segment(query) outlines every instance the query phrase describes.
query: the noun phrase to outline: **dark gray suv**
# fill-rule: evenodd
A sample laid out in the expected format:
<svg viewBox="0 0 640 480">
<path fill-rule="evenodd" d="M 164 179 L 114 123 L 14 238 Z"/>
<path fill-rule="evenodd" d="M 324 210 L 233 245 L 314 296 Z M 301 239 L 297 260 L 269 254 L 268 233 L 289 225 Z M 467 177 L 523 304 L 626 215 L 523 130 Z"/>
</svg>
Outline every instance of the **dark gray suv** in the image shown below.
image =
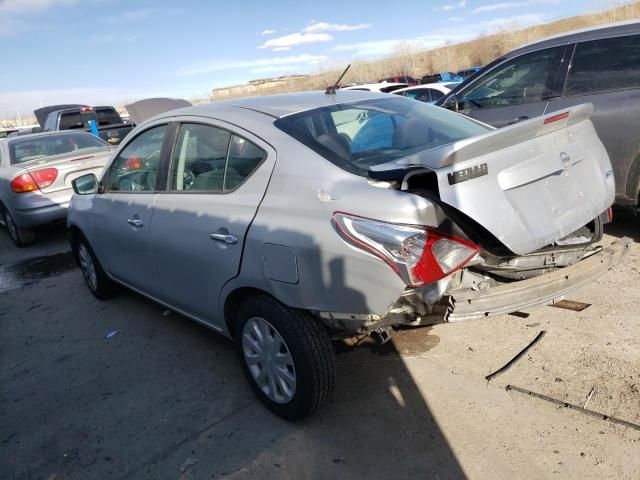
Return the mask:
<svg viewBox="0 0 640 480">
<path fill-rule="evenodd" d="M 455 110 L 496 127 L 500 127 L 583 103 L 592 103 L 595 109 L 591 119 L 609 155 L 614 171 L 616 187 L 616 204 L 639 207 L 640 197 L 640 21 L 615 24 L 568 33 L 530 44 L 508 53 L 484 67 L 475 77 L 439 100 L 438 105 Z"/>
</svg>

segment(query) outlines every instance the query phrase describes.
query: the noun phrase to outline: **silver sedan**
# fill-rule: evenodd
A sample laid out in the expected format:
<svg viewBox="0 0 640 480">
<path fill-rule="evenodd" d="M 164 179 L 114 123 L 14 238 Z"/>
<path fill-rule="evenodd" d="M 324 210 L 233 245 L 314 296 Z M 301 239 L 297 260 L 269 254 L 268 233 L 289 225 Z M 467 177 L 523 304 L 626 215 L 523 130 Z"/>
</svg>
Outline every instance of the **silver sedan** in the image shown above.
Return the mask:
<svg viewBox="0 0 640 480">
<path fill-rule="evenodd" d="M 384 342 L 395 325 L 419 325 L 483 318 L 551 302 L 604 273 L 624 255 L 626 242 L 597 247 L 615 191 L 609 159 L 590 122 L 591 106 L 578 106 L 498 130 L 453 112 L 402 97 L 370 92 L 341 90 L 336 93 L 314 92 L 234 100 L 170 111 L 143 122 L 125 140 L 102 175 L 78 177 L 68 217 L 72 246 L 91 293 L 103 300 L 113 293 L 116 285 L 124 285 L 234 340 L 246 375 L 257 396 L 276 414 L 295 420 L 310 414 L 329 398 L 334 379 L 331 338 L 370 335 Z"/>
<path fill-rule="evenodd" d="M 87 173 L 99 174 L 107 163 L 112 151 L 111 147 L 100 139 L 85 132 L 55 132 L 25 135 L 0 139 L 0 224 L 5 226 L 14 243 L 20 247 L 31 243 L 35 239 L 33 227 L 65 219 L 67 208 L 73 192 L 71 183 L 74 179 Z"/>
</svg>

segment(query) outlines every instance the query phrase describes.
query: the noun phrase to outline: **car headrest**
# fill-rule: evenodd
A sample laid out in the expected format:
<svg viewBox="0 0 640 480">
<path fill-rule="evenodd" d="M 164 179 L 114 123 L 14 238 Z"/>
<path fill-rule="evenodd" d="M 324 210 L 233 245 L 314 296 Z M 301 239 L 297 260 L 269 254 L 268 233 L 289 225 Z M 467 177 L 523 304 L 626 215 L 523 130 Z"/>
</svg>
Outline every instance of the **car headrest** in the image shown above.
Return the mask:
<svg viewBox="0 0 640 480">
<path fill-rule="evenodd" d="M 350 147 L 349 142 L 345 137 L 340 134 L 336 133 L 326 133 L 328 134 L 323 134 L 317 137 L 317 142 L 330 150 L 343 159 L 349 159 L 351 156 L 351 151 Z"/>
<path fill-rule="evenodd" d="M 393 146 L 397 149 L 408 149 L 429 143 L 432 135 L 431 127 L 426 122 L 413 118 L 407 120 L 396 127 L 393 137 Z"/>
</svg>

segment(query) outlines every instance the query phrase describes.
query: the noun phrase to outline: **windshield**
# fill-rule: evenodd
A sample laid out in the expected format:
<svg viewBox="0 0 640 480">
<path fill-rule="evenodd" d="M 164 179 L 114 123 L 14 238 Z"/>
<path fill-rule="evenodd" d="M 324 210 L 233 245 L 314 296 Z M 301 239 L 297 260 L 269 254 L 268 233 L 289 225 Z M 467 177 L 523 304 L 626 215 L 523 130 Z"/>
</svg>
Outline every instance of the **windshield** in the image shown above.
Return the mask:
<svg viewBox="0 0 640 480">
<path fill-rule="evenodd" d="M 461 140 L 486 133 L 491 128 L 444 109 L 401 97 L 385 98 L 319 108 L 284 117 L 274 122 L 277 127 L 341 168 L 364 177 L 370 167 Z"/>
<path fill-rule="evenodd" d="M 109 148 L 109 145 L 100 139 L 94 136 L 84 132 L 76 132 L 52 135 L 45 135 L 16 140 L 9 143 L 11 165 L 18 164 L 46 157 L 76 152 L 82 150 L 96 148 Z"/>
</svg>

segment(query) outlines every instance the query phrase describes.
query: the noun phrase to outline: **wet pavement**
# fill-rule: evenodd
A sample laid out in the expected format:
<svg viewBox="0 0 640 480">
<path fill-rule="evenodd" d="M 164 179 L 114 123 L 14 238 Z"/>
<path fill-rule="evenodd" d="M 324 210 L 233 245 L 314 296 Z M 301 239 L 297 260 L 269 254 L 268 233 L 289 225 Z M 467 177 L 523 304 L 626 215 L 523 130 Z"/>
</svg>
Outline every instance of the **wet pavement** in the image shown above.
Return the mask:
<svg viewBox="0 0 640 480">
<path fill-rule="evenodd" d="M 6 265 L 0 265 L 0 293 L 18 288 L 22 288 L 28 286 L 45 278 L 59 275 L 76 267 L 71 251 L 52 255 L 26 259 L 18 262 Z"/>
</svg>

